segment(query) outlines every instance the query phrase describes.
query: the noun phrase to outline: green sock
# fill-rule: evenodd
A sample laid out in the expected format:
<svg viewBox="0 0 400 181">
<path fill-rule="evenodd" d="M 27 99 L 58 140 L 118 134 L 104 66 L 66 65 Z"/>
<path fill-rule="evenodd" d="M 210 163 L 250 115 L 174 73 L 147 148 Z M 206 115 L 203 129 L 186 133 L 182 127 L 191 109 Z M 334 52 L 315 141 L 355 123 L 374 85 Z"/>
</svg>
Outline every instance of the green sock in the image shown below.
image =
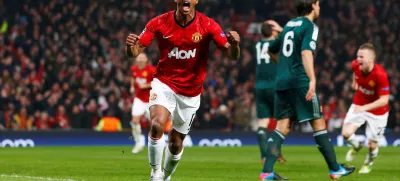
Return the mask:
<svg viewBox="0 0 400 181">
<path fill-rule="evenodd" d="M 273 167 L 276 162 L 278 157 L 279 157 L 281 151 L 281 147 L 283 142 L 285 138 L 285 136 L 281 133 L 279 131 L 275 130 L 275 131 L 271 133 L 269 139 L 268 137 L 267 146 L 267 156 L 262 172 L 265 173 L 269 173 L 273 172 Z"/>
<path fill-rule="evenodd" d="M 259 127 L 257 131 L 257 136 L 258 144 L 260 149 L 261 157 L 262 159 L 266 158 L 267 146 L 267 129 L 262 127 Z"/>
<path fill-rule="evenodd" d="M 338 171 L 339 170 L 339 166 L 337 162 L 336 157 L 335 151 L 328 135 L 328 134 L 327 130 L 322 130 L 314 133 L 314 138 L 318 147 L 319 151 L 321 152 L 324 157 L 327 164 L 330 170 L 334 171 Z"/>
</svg>

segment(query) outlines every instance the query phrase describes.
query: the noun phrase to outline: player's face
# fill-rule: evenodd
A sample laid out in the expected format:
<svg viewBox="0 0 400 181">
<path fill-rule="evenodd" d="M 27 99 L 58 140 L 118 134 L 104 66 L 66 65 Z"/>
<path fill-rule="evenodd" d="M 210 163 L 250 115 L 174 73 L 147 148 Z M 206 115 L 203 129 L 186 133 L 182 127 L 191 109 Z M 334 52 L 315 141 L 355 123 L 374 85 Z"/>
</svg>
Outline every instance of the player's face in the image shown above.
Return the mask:
<svg viewBox="0 0 400 181">
<path fill-rule="evenodd" d="M 139 54 L 136 59 L 137 66 L 140 68 L 142 68 L 147 64 L 148 58 L 145 54 L 141 53 L 143 54 Z"/>
<path fill-rule="evenodd" d="M 197 5 L 198 1 L 199 0 L 175 0 L 175 1 L 177 4 L 178 11 L 179 11 L 184 14 L 187 15 L 188 15 L 192 12 L 195 11 L 195 6 Z"/>
<path fill-rule="evenodd" d="M 371 63 L 373 63 L 374 58 L 373 54 L 370 50 L 364 49 L 359 49 L 357 55 L 357 61 L 359 66 L 362 71 L 366 71 L 369 70 Z"/>
<path fill-rule="evenodd" d="M 315 18 L 318 18 L 320 14 L 320 4 L 319 0 L 314 4 L 313 5 L 314 12 L 315 14 Z"/>
</svg>

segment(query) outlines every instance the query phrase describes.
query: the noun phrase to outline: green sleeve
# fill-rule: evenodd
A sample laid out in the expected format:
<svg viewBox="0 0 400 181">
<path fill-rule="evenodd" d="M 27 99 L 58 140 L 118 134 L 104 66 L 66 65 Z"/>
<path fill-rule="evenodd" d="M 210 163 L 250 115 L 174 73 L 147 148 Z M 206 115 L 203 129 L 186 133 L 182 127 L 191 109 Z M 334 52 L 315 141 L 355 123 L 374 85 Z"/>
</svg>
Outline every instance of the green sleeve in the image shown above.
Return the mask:
<svg viewBox="0 0 400 181">
<path fill-rule="evenodd" d="M 271 41 L 269 46 L 268 51 L 272 53 L 278 53 L 280 51 L 282 36 L 284 35 L 282 35 L 283 33 L 281 32 L 276 39 L 275 39 Z"/>
<path fill-rule="evenodd" d="M 317 26 L 317 25 L 310 23 L 310 24 L 306 26 L 304 31 L 301 50 L 309 50 L 313 52 L 316 50 L 317 41 L 318 39 L 319 29 Z"/>
</svg>

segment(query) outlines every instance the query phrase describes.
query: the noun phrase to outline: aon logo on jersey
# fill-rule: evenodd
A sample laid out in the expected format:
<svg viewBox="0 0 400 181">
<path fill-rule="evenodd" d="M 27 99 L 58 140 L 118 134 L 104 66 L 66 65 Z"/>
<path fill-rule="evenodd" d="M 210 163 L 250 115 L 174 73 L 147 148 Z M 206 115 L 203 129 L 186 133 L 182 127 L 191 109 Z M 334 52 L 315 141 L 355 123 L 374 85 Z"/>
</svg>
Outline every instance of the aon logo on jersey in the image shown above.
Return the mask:
<svg viewBox="0 0 400 181">
<path fill-rule="evenodd" d="M 375 93 L 375 91 L 366 89 L 361 86 L 360 85 L 359 89 L 361 92 L 367 95 L 374 95 Z"/>
<path fill-rule="evenodd" d="M 136 80 L 137 83 L 140 84 L 144 84 L 148 81 L 147 80 L 146 78 L 141 78 L 137 77 Z"/>
<path fill-rule="evenodd" d="M 168 53 L 168 56 L 169 58 L 184 59 L 182 60 L 186 59 L 190 59 L 195 57 L 196 55 L 196 49 L 185 51 L 187 50 L 180 50 L 176 47 L 172 49 L 170 53 Z"/>
</svg>

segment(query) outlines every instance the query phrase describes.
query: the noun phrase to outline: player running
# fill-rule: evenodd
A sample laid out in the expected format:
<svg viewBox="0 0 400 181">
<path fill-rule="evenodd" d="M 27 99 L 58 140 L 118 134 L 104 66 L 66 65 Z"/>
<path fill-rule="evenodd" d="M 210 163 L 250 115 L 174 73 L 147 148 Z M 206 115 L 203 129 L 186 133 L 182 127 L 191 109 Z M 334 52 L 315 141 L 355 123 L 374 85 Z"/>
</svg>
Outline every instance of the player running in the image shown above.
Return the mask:
<svg viewBox="0 0 400 181">
<path fill-rule="evenodd" d="M 374 63 L 376 56 L 376 52 L 374 46 L 369 43 L 361 45 L 357 54 L 357 59 L 352 62 L 353 78 L 353 87 L 356 91 L 353 101 L 353 103 L 349 109 L 342 128 L 342 134 L 345 139 L 352 147 L 347 153 L 346 158 L 347 161 L 352 161 L 355 155 L 362 147 L 362 143 L 356 140 L 355 135 L 356 130 L 362 125 L 366 123 L 366 135 L 368 139 L 368 144 L 369 152 L 366 157 L 364 164 L 358 173 L 364 174 L 372 172 L 371 171 L 374 159 L 378 156 L 378 140 L 383 136 L 388 120 L 389 104 L 388 106 L 390 90 L 387 73 L 385 72 L 384 68 L 379 65 Z"/>
<path fill-rule="evenodd" d="M 150 179 L 154 181 L 170 180 L 172 174 L 176 169 L 184 149 L 182 144 L 183 140 L 188 133 L 200 104 L 200 95 L 203 90 L 203 82 L 205 78 L 208 58 L 209 45 L 212 39 L 217 46 L 223 50 L 231 59 L 237 59 L 240 53 L 239 43 L 240 38 L 237 32 L 231 31 L 226 34 L 222 31 L 219 25 L 213 20 L 194 9 L 199 0 L 175 0 L 177 7 L 176 11 L 172 11 L 156 17 L 148 23 L 140 36 L 130 34 L 127 39 L 127 55 L 135 57 L 151 44 L 152 40 L 156 37 L 158 41 L 158 45 L 160 53 L 160 60 L 157 66 L 154 78 L 151 84 L 150 99 L 150 115 L 152 123 L 150 130 L 148 142 L 148 148 L 150 165 L 152 169 Z M 161 169 L 161 165 L 165 142 L 163 136 L 163 129 L 170 116 L 172 116 L 172 130 L 169 132 L 168 145 L 165 150 L 164 173 Z"/>
<path fill-rule="evenodd" d="M 277 62 L 276 88 L 274 105 L 274 115 L 277 120 L 277 126 L 275 131 L 269 136 L 267 147 L 267 158 L 259 178 L 262 180 L 286 180 L 273 171 L 273 167 L 279 155 L 283 141 L 290 131 L 291 123 L 295 121 L 299 122 L 310 121 L 312 127 L 314 131 L 314 138 L 320 151 L 323 155 L 328 166 L 331 178 L 334 179 L 351 174 L 356 169 L 353 167 L 346 167 L 337 163 L 334 149 L 327 132 L 325 120 L 323 118 L 321 107 L 319 100 L 315 91 L 316 83 L 316 79 L 314 69 L 314 60 L 313 53 L 316 49 L 318 34 L 318 26 L 312 22 L 317 19 L 320 13 L 319 0 L 297 0 L 296 7 L 299 17 L 292 20 L 287 23 L 282 31 L 275 40 L 270 43 L 269 52 L 272 60 Z M 280 52 L 278 60 L 278 52 Z"/>
<path fill-rule="evenodd" d="M 270 120 L 273 116 L 273 108 L 274 102 L 275 86 L 276 64 L 270 61 L 270 57 L 268 54 L 268 48 L 271 41 L 276 38 L 278 34 L 281 30 L 273 30 L 272 28 L 273 26 L 269 23 L 277 23 L 269 21 L 264 23 L 261 27 L 261 32 L 262 38 L 255 44 L 256 64 L 256 81 L 255 85 L 256 91 L 256 106 L 258 122 L 257 138 L 260 150 L 262 163 L 264 163 L 266 158 L 267 144 L 267 130 Z M 284 163 L 285 159 L 280 155 L 279 160 L 280 162 Z M 278 25 L 273 27 L 279 27 Z"/>
<path fill-rule="evenodd" d="M 145 144 L 144 139 L 141 140 L 141 132 L 142 132 L 141 128 L 140 121 L 143 115 L 150 121 L 149 106 L 149 98 L 151 86 L 150 84 L 153 79 L 153 75 L 155 71 L 155 69 L 152 65 L 148 64 L 148 56 L 144 53 L 140 53 L 136 58 L 136 65 L 133 65 L 131 69 L 132 72 L 131 85 L 130 89 L 131 93 L 135 93 L 134 101 L 132 107 L 132 120 L 131 124 L 132 128 L 132 134 L 135 141 L 135 145 L 131 152 L 135 154 L 139 152 L 144 148 Z"/>
</svg>

